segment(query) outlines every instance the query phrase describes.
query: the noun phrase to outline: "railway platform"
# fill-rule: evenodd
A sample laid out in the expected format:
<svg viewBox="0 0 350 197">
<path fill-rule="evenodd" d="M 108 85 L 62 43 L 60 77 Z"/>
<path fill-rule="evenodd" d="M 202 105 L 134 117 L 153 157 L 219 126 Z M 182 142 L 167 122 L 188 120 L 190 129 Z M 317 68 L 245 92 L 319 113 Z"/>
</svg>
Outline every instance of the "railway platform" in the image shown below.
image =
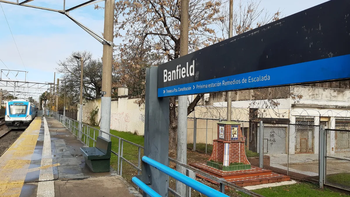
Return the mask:
<svg viewBox="0 0 350 197">
<path fill-rule="evenodd" d="M 53 118 L 47 117 L 37 117 L 16 141 L 0 158 L 0 196 L 23 197 L 32 197 L 36 196 L 45 197 L 51 197 L 82 196 L 86 197 L 93 196 L 120 196 L 124 197 L 141 196 L 138 192 L 123 179 L 111 170 L 111 172 L 105 173 L 92 173 L 85 164 L 80 148 L 84 145 L 74 137 L 60 122 Z"/>
</svg>

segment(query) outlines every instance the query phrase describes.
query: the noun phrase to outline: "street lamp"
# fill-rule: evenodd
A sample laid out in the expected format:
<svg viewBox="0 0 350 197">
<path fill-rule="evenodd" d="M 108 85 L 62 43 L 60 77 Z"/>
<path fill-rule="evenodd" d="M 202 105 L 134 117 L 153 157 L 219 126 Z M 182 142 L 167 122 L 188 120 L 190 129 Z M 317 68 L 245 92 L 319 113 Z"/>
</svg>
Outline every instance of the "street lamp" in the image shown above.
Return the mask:
<svg viewBox="0 0 350 197">
<path fill-rule="evenodd" d="M 83 57 L 75 55 L 73 55 L 73 57 L 81 61 L 81 69 L 80 86 L 80 100 L 79 117 L 79 138 L 81 141 L 82 134 L 81 136 L 82 132 L 82 100 L 83 84 Z"/>
</svg>

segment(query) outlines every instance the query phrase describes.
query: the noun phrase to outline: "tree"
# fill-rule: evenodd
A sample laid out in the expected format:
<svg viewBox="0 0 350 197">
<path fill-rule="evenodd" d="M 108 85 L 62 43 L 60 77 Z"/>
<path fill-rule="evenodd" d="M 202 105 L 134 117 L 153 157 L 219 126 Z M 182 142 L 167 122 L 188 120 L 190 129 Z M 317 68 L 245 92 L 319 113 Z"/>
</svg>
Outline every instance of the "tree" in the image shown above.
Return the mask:
<svg viewBox="0 0 350 197">
<path fill-rule="evenodd" d="M 38 108 L 42 110 L 43 110 L 43 107 L 46 107 L 46 102 L 47 104 L 46 100 L 47 101 L 49 97 L 49 92 L 45 91 L 44 94 L 43 92 L 39 99 L 39 104 Z"/>
<path fill-rule="evenodd" d="M 180 49 L 180 25 L 181 21 L 180 12 L 180 0 L 118 0 L 116 4 L 115 26 L 116 32 L 115 36 L 118 38 L 123 38 L 123 43 L 118 46 L 119 55 L 124 63 L 117 64 L 119 75 L 124 76 L 151 65 L 158 65 L 166 61 L 170 61 L 179 57 Z M 218 36 L 215 28 L 217 25 L 225 23 L 225 19 L 224 12 L 220 11 L 225 9 L 220 0 L 191 0 L 189 10 L 190 25 L 189 28 L 189 53 L 223 40 L 224 36 Z M 175 152 L 176 148 L 177 126 L 176 103 L 176 98 L 171 96 L 169 108 L 170 109 L 169 146 L 170 152 Z M 199 94 L 190 104 L 188 108 L 188 114 L 192 112 L 200 99 L 202 98 L 203 94 Z M 140 82 L 131 77 L 126 79 L 124 83 L 129 86 L 139 86 Z M 252 14 L 253 7 L 244 12 L 249 16 Z M 241 26 L 239 32 L 250 29 L 247 26 Z M 246 17 L 241 20 L 253 19 L 256 17 Z M 138 79 L 144 79 L 144 76 L 137 75 Z M 253 27 L 254 23 L 243 23 Z M 120 66 L 125 67 L 120 70 Z"/>
<path fill-rule="evenodd" d="M 233 32 L 234 36 L 251 30 L 274 21 L 279 20 L 281 12 L 277 11 L 272 15 L 266 12 L 264 8 L 260 8 L 260 1 L 251 0 L 242 5 L 242 0 L 240 0 L 236 7 L 234 4 L 233 21 Z M 229 38 L 229 8 L 228 3 L 226 3 L 223 13 L 224 18 L 218 25 L 221 31 L 221 35 L 224 39 Z M 233 1 L 234 3 L 237 1 Z"/>
<path fill-rule="evenodd" d="M 123 37 L 125 42 L 118 46 L 121 57 L 125 57 L 124 54 L 134 54 L 131 59 L 128 57 L 125 59 L 130 60 L 128 64 L 124 64 L 125 68 L 123 73 L 119 75 L 124 75 L 128 73 L 132 73 L 137 68 L 143 69 L 148 66 L 153 65 L 158 65 L 166 61 L 170 61 L 179 57 L 180 47 L 180 1 L 166 0 L 134 0 L 130 1 L 122 0 L 116 1 L 116 21 L 115 26 L 116 30 L 116 37 Z M 193 51 L 216 42 L 220 40 L 210 26 L 223 19 L 219 14 L 220 10 L 221 2 L 217 0 L 208 0 L 204 1 L 200 0 L 194 0 L 190 2 L 190 10 L 189 47 L 189 51 Z M 176 137 L 177 121 L 175 101 L 175 97 L 171 97 L 170 102 L 170 150 L 176 150 Z M 136 75 L 143 80 L 145 76 Z M 129 83 L 137 86 L 139 82 L 135 83 Z M 124 29 L 125 34 L 121 35 Z"/>
<path fill-rule="evenodd" d="M 144 79 L 146 68 L 157 65 L 157 61 L 161 58 L 158 56 L 153 54 L 149 54 L 144 50 L 139 51 L 139 48 L 137 46 L 131 45 L 119 55 L 119 60 L 114 63 L 115 71 L 118 75 L 119 83 L 125 85 L 129 90 L 129 95 L 132 97 L 141 98 L 139 103 L 142 103 L 144 99 L 145 89 L 145 79 Z"/>
<path fill-rule="evenodd" d="M 17 97 L 16 97 L 8 91 L 6 90 L 2 90 L 2 95 L 3 93 L 2 97 L 3 95 L 3 100 L 10 100 L 17 99 Z"/>
<path fill-rule="evenodd" d="M 74 52 L 64 61 L 60 61 L 58 65 L 59 65 L 58 71 L 64 74 L 63 81 L 61 84 L 62 89 L 63 89 L 71 95 L 67 97 L 71 103 L 79 103 L 80 87 L 80 83 L 81 63 L 80 59 L 75 58 L 74 56 L 78 56 L 83 58 L 83 63 L 84 67 L 83 74 L 83 98 L 87 100 L 91 100 L 93 99 L 100 98 L 100 95 L 102 83 L 102 64 L 101 60 L 97 59 L 97 60 L 92 59 L 92 54 L 87 52 Z M 116 77 L 113 77 L 113 81 L 116 81 Z"/>
</svg>

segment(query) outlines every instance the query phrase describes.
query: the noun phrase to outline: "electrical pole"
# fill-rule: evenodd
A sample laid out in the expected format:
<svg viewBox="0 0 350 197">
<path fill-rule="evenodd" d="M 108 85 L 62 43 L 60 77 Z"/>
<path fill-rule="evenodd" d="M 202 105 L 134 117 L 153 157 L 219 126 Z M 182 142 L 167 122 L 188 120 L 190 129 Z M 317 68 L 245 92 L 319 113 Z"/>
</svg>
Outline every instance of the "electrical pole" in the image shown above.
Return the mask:
<svg viewBox="0 0 350 197">
<path fill-rule="evenodd" d="M 0 93 L 0 110 L 2 108 L 2 104 L 3 92 L 1 88 Z"/>
<path fill-rule="evenodd" d="M 47 114 L 48 116 L 51 109 L 51 105 L 52 95 L 52 84 L 50 84 L 50 92 L 49 96 L 48 100 L 49 98 L 48 107 L 47 105 L 49 112 L 48 110 L 48 114 Z"/>
<path fill-rule="evenodd" d="M 177 160 L 182 163 L 187 164 L 187 96 L 178 96 L 178 115 L 177 148 Z M 189 0 L 181 0 L 181 15 L 180 38 L 180 57 L 184 56 L 188 54 L 188 40 L 189 18 Z M 176 185 L 176 191 L 182 196 L 186 196 L 186 186 L 177 180 Z M 185 168 L 179 165 L 176 165 L 177 171 L 185 175 Z"/>
<path fill-rule="evenodd" d="M 80 60 L 81 69 L 80 82 L 80 91 L 79 108 L 79 126 L 78 133 L 79 131 L 78 136 L 80 141 L 81 140 L 82 132 L 82 113 L 83 107 L 82 109 L 83 104 L 82 106 L 83 96 L 83 79 L 84 65 L 84 61 L 82 56 L 74 55 L 73 56 L 73 57 L 79 60 Z"/>
<path fill-rule="evenodd" d="M 58 102 L 59 94 L 58 96 L 59 92 L 59 78 L 57 78 L 57 82 L 56 95 L 56 110 L 58 113 Z"/>
<path fill-rule="evenodd" d="M 53 106 L 51 107 L 54 112 L 53 108 L 54 108 L 55 100 L 55 95 L 54 97 L 55 91 L 55 87 L 56 83 L 55 85 L 56 78 L 56 74 L 54 71 L 53 89 L 51 97 L 52 98 L 51 102 L 51 106 Z"/>
<path fill-rule="evenodd" d="M 83 93 L 83 71 L 84 73 L 83 66 L 84 66 L 83 63 L 83 58 L 81 55 L 80 59 L 81 63 L 81 68 L 80 85 L 80 100 L 79 104 L 80 102 L 79 117 L 79 140 L 81 140 L 82 132 L 82 116 L 83 112 L 82 114 L 83 107 L 82 103 L 83 97 L 82 99 Z"/>
<path fill-rule="evenodd" d="M 101 124 L 100 126 L 101 130 L 107 133 L 110 133 L 110 125 L 111 103 L 111 96 L 112 76 L 113 50 L 113 45 L 108 45 L 106 42 L 103 46 L 103 60 L 102 58 L 103 63 L 102 84 L 101 107 Z M 105 39 L 111 43 L 113 43 L 114 18 L 114 13 L 115 1 L 113 0 L 105 0 L 105 9 L 104 32 L 103 34 Z M 102 133 L 98 134 L 106 139 L 110 139 L 109 135 Z"/>
<path fill-rule="evenodd" d="M 64 81 L 64 102 L 63 106 L 64 105 L 63 109 L 63 113 L 64 123 L 65 121 L 65 112 L 66 108 L 65 110 L 66 98 L 66 78 Z"/>
<path fill-rule="evenodd" d="M 233 35 L 233 0 L 230 0 L 229 7 L 229 37 L 230 39 Z M 229 91 L 227 91 L 227 121 L 231 121 L 231 107 L 232 109 L 231 103 L 232 105 L 231 92 Z"/>
</svg>

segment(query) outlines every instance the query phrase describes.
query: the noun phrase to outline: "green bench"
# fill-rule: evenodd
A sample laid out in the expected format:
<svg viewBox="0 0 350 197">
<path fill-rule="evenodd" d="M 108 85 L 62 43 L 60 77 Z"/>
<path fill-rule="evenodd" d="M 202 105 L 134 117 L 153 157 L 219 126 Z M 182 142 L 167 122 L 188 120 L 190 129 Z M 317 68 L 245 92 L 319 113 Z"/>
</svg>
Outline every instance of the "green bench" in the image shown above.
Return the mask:
<svg viewBox="0 0 350 197">
<path fill-rule="evenodd" d="M 83 152 L 84 156 L 85 162 L 88 166 L 92 172 L 108 172 L 110 171 L 110 167 L 111 147 L 111 141 L 106 139 L 99 136 L 96 141 L 95 147 L 82 147 L 79 149 Z"/>
</svg>

